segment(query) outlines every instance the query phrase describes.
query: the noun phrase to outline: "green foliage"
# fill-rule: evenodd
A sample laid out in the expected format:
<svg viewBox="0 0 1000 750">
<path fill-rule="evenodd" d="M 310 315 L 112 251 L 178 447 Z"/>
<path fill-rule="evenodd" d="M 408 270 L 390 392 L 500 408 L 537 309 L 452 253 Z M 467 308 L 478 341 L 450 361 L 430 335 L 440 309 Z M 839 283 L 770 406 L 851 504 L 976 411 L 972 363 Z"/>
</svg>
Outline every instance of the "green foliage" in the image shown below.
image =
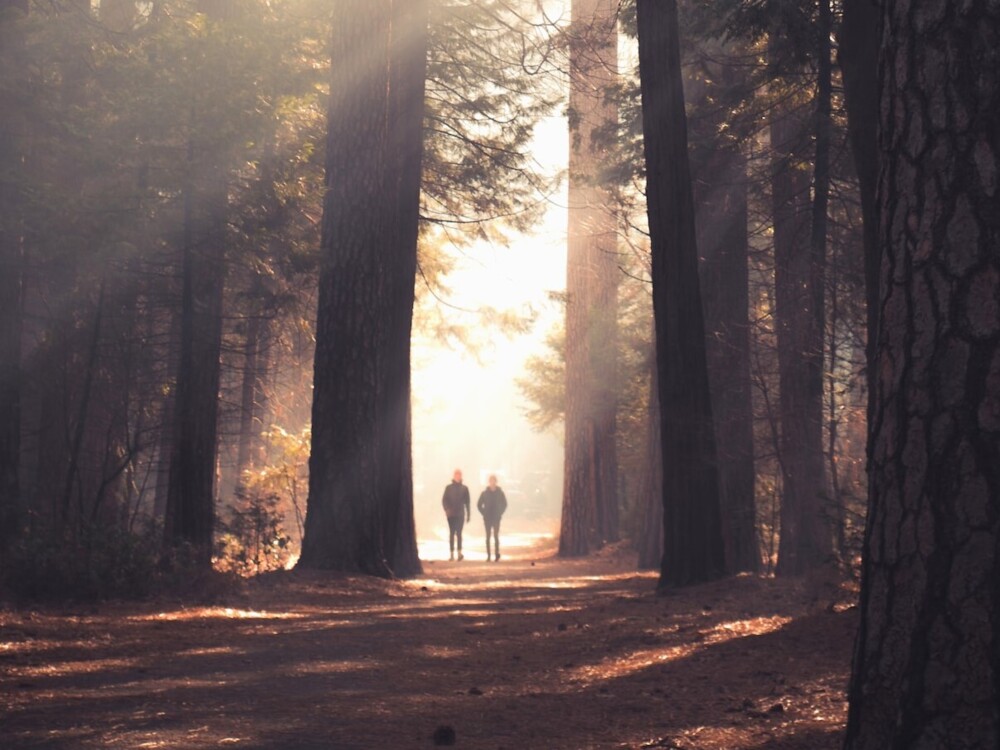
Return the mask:
<svg viewBox="0 0 1000 750">
<path fill-rule="evenodd" d="M 216 565 L 221 571 L 237 573 L 242 576 L 250 576 L 284 568 L 290 557 L 290 537 L 284 532 L 283 515 L 279 508 L 281 500 L 278 495 L 248 491 L 243 488 L 237 488 L 236 501 L 227 507 L 227 518 L 219 523 L 221 533 L 217 535 L 216 548 Z"/>
<path fill-rule="evenodd" d="M 525 375 L 515 380 L 518 388 L 528 404 L 524 412 L 530 424 L 539 432 L 551 430 L 561 432 L 563 422 L 565 415 L 565 328 L 560 324 L 547 335 L 545 343 L 547 351 L 546 355 L 533 355 L 525 361 Z"/>
<path fill-rule="evenodd" d="M 311 441 L 311 426 L 308 425 L 298 432 L 290 432 L 277 425 L 266 432 L 263 436 L 270 449 L 268 463 L 263 467 L 245 472 L 241 479 L 244 492 L 253 497 L 280 497 L 276 510 L 280 513 L 282 527 L 293 524 L 297 532 L 295 538 L 296 543 L 301 540 L 303 519 L 303 499 L 308 486 L 308 463 Z"/>
<path fill-rule="evenodd" d="M 423 219 L 441 227 L 452 241 L 488 236 L 505 226 L 524 230 L 539 218 L 554 185 L 535 170 L 528 149 L 538 120 L 553 110 L 561 94 L 549 84 L 551 41 L 505 0 L 481 0 L 472 4 L 461 0 L 437 0 L 432 11 L 428 65 Z"/>
</svg>

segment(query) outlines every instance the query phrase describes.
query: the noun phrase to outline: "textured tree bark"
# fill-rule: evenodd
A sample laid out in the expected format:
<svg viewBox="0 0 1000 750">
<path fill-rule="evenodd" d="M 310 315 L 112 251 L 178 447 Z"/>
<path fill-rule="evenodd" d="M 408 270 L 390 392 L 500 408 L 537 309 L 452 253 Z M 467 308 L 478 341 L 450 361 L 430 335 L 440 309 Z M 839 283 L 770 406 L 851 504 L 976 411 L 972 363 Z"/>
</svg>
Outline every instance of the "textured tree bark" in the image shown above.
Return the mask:
<svg viewBox="0 0 1000 750">
<path fill-rule="evenodd" d="M 880 116 L 879 241 L 882 253 L 879 329 L 875 362 L 876 386 L 874 418 L 870 426 L 870 500 L 862 575 L 861 618 L 851 681 L 846 748 L 851 750 L 919 748 L 992 749 L 1000 746 L 1000 220 L 1000 6 L 985 2 L 890 0 L 884 4 L 879 72 Z"/>
<path fill-rule="evenodd" d="M 713 421 L 709 390 L 692 195 L 687 149 L 687 136 L 678 39 L 677 7 L 674 0 L 638 0 L 637 11 L 648 212 L 652 253 L 652 275 L 660 404 L 664 486 L 664 551 L 659 586 L 685 585 L 715 579 L 725 574 Z"/>
<path fill-rule="evenodd" d="M 698 121 L 698 131 L 692 133 L 692 173 L 696 214 L 697 241 L 701 259 L 700 272 L 706 331 L 706 350 L 718 454 L 719 478 L 727 570 L 731 573 L 760 570 L 760 552 L 757 544 L 750 346 L 746 160 L 739 143 L 722 135 L 726 111 L 716 103 L 726 97 L 717 90 L 707 90 L 707 86 L 730 87 L 739 85 L 732 65 L 710 62 L 705 78 L 711 85 L 698 80 L 689 91 L 689 101 L 696 102 L 712 97 Z M 719 54 L 708 57 L 725 58 L 725 49 Z"/>
<path fill-rule="evenodd" d="M 425 2 L 394 0 L 349 0 L 333 33 L 333 69 L 327 147 L 327 191 L 324 207 L 322 254 L 315 366 L 309 496 L 300 566 L 404 577 L 419 572 L 413 519 L 410 438 L 410 332 L 414 294 L 420 180 L 427 7 Z"/>
<path fill-rule="evenodd" d="M 616 418 L 616 332 L 618 268 L 616 250 L 616 226 L 607 191 L 600 186 L 599 173 L 608 150 L 606 129 L 617 120 L 617 110 L 605 94 L 617 75 L 617 51 L 616 2 L 612 0 L 573 0 L 570 57 L 570 139 L 566 325 L 566 389 L 564 490 L 559 552 L 563 556 L 585 555 L 596 546 L 618 538 Z"/>
<path fill-rule="evenodd" d="M 393 26 L 391 38 L 390 111 L 389 123 L 395 198 L 392 246 L 393 256 L 386 269 L 389 305 L 386 363 L 384 370 L 383 401 L 391 407 L 383 412 L 382 439 L 382 464 L 389 469 L 381 471 L 380 501 L 386 509 L 385 538 L 392 572 L 398 576 L 411 576 L 422 572 L 417 549 L 413 497 L 411 386 L 411 336 L 416 273 L 423 146 L 423 126 L 428 38 L 428 0 L 396 0 L 393 4 Z"/>
</svg>

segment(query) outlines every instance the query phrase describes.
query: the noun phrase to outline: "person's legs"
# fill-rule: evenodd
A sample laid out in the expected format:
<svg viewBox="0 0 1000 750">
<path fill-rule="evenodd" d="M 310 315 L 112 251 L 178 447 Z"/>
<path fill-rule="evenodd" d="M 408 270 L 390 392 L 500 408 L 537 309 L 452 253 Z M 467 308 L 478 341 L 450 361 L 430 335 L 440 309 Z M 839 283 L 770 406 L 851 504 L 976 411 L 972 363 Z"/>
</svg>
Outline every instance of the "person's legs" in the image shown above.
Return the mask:
<svg viewBox="0 0 1000 750">
<path fill-rule="evenodd" d="M 486 562 L 491 560 L 490 533 L 491 526 L 489 521 L 484 519 L 485 530 L 486 546 Z"/>
<path fill-rule="evenodd" d="M 494 543 L 495 561 L 499 561 L 500 557 L 499 542 L 499 527 L 500 523 L 498 519 L 493 525 L 492 529 L 494 537 Z"/>
<path fill-rule="evenodd" d="M 461 551 L 461 532 L 460 519 L 451 517 L 447 517 L 449 528 L 449 559 L 453 561 L 454 557 L 456 535 L 459 539 L 459 551 Z"/>
<path fill-rule="evenodd" d="M 460 517 L 456 519 L 456 525 L 457 529 L 456 533 L 457 537 L 457 559 L 460 561 L 464 559 L 464 555 L 462 553 L 462 534 L 464 523 L 464 519 Z"/>
</svg>

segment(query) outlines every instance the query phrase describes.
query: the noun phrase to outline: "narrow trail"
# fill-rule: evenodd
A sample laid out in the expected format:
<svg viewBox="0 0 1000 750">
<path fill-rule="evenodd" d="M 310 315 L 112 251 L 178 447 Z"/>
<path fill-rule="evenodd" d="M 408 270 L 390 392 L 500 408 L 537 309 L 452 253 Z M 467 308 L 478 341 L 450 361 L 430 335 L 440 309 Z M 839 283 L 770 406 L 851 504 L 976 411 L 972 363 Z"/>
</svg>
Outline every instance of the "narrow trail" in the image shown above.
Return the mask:
<svg viewBox="0 0 1000 750">
<path fill-rule="evenodd" d="M 855 611 L 808 592 L 804 583 L 742 577 L 661 596 L 654 595 L 656 576 L 633 572 L 631 555 L 612 549 L 585 560 L 558 560 L 546 549 L 521 549 L 499 562 L 427 562 L 422 580 L 395 582 L 298 572 L 274 574 L 256 582 L 223 606 L 185 607 L 165 604 L 109 605 L 82 612 L 0 612 L 0 748 L 299 748 L 303 749 L 432 748 L 437 727 L 452 727 L 458 748 L 664 748 L 697 749 L 772 748 L 837 749 L 845 714 L 844 696 Z"/>
</svg>

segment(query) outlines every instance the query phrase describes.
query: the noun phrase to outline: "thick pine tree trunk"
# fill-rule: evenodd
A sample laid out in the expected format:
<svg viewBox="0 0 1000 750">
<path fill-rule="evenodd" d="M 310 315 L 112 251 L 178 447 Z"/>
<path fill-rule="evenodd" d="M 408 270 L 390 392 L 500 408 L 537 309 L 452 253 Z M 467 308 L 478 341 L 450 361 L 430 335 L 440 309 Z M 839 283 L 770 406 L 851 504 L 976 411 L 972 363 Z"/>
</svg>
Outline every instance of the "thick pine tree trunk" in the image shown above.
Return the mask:
<svg viewBox="0 0 1000 750">
<path fill-rule="evenodd" d="M 719 578 L 725 571 L 714 433 L 708 380 L 691 183 L 688 163 L 686 121 L 679 52 L 677 9 L 675 0 L 638 0 L 637 5 L 648 211 L 652 254 L 652 274 L 661 421 L 664 487 L 664 552 L 659 586 L 685 585 Z"/>
<path fill-rule="evenodd" d="M 388 576 L 419 573 L 413 517 L 410 415 L 410 335 L 414 290 L 421 162 L 423 92 L 426 49 L 426 3 L 412 0 L 355 0 L 346 3 L 333 34 L 333 70 L 327 144 L 327 191 L 324 206 L 321 271 L 315 364 L 309 496 L 300 566 Z"/>
<path fill-rule="evenodd" d="M 881 102 L 879 143 L 882 157 L 878 190 L 882 260 L 874 419 L 870 426 L 870 498 L 862 577 L 861 618 L 850 689 L 846 750 L 890 750 L 910 748 L 988 749 L 1000 747 L 1000 222 L 1000 9 L 995 3 L 889 0 L 884 5 L 879 79 Z"/>
<path fill-rule="evenodd" d="M 573 0 L 570 57 L 570 139 L 566 327 L 566 397 L 563 507 L 559 551 L 562 556 L 585 555 L 596 546 L 618 538 L 616 418 L 617 406 L 616 378 L 617 282 L 616 227 L 608 193 L 599 185 L 599 173 L 609 147 L 599 132 L 617 120 L 617 110 L 605 94 L 617 74 L 616 2 L 609 0 Z"/>
<path fill-rule="evenodd" d="M 390 407 L 383 412 L 382 433 L 382 484 L 380 496 L 385 512 L 384 535 L 392 572 L 398 576 L 412 576 L 422 571 L 417 549 L 414 511 L 412 455 L 411 370 L 411 339 L 419 228 L 419 212 L 422 175 L 423 133 L 428 36 L 428 0 L 394 0 L 391 40 L 390 106 L 389 129 L 395 191 L 392 256 L 387 269 L 389 308 L 386 360 L 382 390 L 384 403 Z"/>
</svg>

